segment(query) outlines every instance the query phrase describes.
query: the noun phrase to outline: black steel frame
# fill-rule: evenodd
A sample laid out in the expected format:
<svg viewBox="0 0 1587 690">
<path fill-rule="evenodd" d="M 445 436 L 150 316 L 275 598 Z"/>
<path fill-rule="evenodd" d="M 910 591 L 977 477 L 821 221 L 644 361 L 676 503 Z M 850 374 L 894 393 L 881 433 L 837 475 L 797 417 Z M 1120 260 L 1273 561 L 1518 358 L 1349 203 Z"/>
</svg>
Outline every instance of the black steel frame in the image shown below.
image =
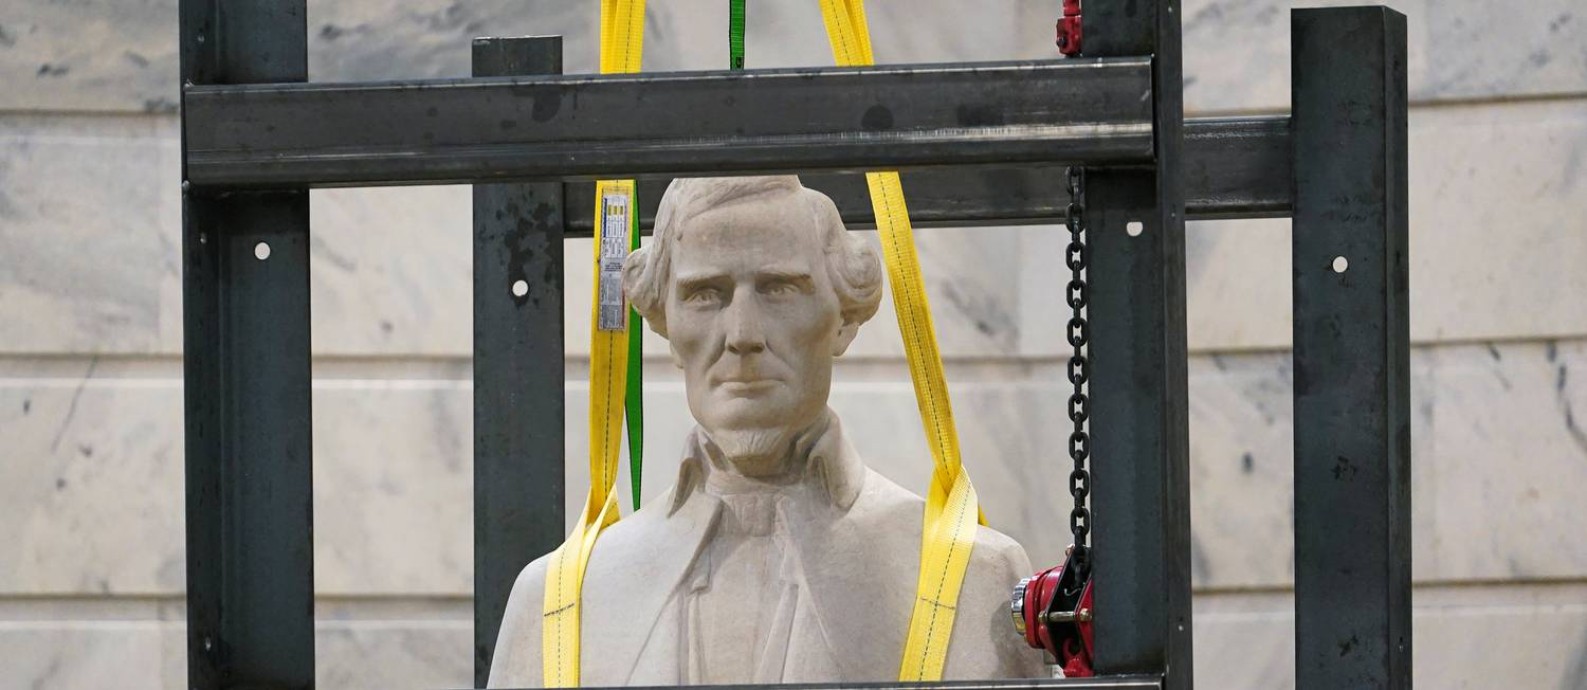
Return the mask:
<svg viewBox="0 0 1587 690">
<path fill-rule="evenodd" d="M 847 223 L 873 224 L 860 170 L 901 168 L 919 226 L 1050 223 L 1063 219 L 1063 166 L 1087 167 L 1090 247 L 1094 515 L 1099 679 L 926 684 L 953 688 L 1191 688 L 1192 678 L 1184 220 L 1293 216 L 1297 687 L 1410 687 L 1409 436 L 1405 19 L 1384 7 L 1294 10 L 1292 111 L 1289 117 L 1183 120 L 1179 0 L 1089 0 L 1084 8 L 1086 59 L 975 64 L 562 77 L 560 37 L 477 40 L 473 79 L 307 85 L 305 0 L 181 0 L 189 680 L 192 688 L 309 688 L 314 683 L 308 264 L 308 187 L 474 183 L 475 533 L 476 684 L 484 682 L 505 601 L 517 570 L 561 541 L 564 522 L 562 238 L 589 234 L 592 178 L 640 177 L 646 226 L 669 176 L 798 170 L 836 199 Z"/>
</svg>

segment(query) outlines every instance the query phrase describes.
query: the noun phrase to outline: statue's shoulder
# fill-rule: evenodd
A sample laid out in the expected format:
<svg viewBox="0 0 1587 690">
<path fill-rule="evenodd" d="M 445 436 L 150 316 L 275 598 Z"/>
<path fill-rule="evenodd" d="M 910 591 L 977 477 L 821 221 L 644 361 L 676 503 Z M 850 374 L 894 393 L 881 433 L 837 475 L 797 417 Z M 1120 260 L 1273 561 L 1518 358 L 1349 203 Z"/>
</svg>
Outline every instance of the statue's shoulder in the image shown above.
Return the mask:
<svg viewBox="0 0 1587 690">
<path fill-rule="evenodd" d="M 923 498 L 895 483 L 867 466 L 863 486 L 850 511 L 851 516 L 861 520 L 892 522 L 911 520 L 916 524 L 915 530 L 918 535 L 920 519 L 925 503 Z"/>
<path fill-rule="evenodd" d="M 970 560 L 959 596 L 954 646 L 950 648 L 944 679 L 1009 678 L 1031 678 L 1045 675 L 1042 653 L 1026 646 L 1021 636 L 1017 634 L 1009 617 L 1009 597 L 1016 583 L 1033 572 L 1027 553 L 1014 539 L 994 529 L 982 526 L 978 528 Z"/>
<path fill-rule="evenodd" d="M 1013 538 L 984 525 L 977 528 L 969 562 L 960 591 L 954 634 L 944 679 L 1041 677 L 1044 672 L 1041 653 L 1027 648 L 1012 627 L 1008 614 L 1008 596 L 1018 580 L 1032 573 L 1027 552 Z M 896 566 L 918 568 L 924 499 L 871 470 L 853 512 L 861 517 L 863 533 L 874 535 L 865 551 Z M 914 600 L 912 587 L 895 590 L 902 595 L 897 604 L 899 625 L 905 625 Z"/>
<path fill-rule="evenodd" d="M 506 605 L 496 643 L 487 687 L 536 688 L 541 686 L 543 678 L 541 661 L 542 637 L 541 613 L 543 607 L 544 585 L 552 553 L 536 559 L 523 568 L 515 580 Z"/>
<path fill-rule="evenodd" d="M 1030 564 L 1027 552 L 1020 544 L 1010 537 L 990 527 L 982 526 L 977 530 L 972 560 L 972 568 L 977 564 L 999 573 L 1012 573 L 1021 578 L 1030 574 Z"/>
<path fill-rule="evenodd" d="M 888 534 L 908 534 L 913 541 L 918 542 L 922 529 L 921 521 L 925 502 L 923 498 L 900 486 L 873 470 L 868 469 L 865 484 L 853 511 L 859 519 L 873 523 L 877 529 L 885 529 Z M 972 569 L 994 569 L 999 571 L 1020 572 L 1020 576 L 1028 575 L 1028 557 L 1023 547 L 1010 537 L 990 527 L 977 528 L 971 562 Z"/>
<path fill-rule="evenodd" d="M 603 561 L 610 557 L 619 557 L 630 551 L 628 545 L 644 543 L 655 537 L 661 524 L 658 518 L 664 516 L 664 508 L 653 504 L 603 529 L 591 557 L 591 562 Z M 524 567 L 515 579 L 508 605 L 509 613 L 517 604 L 532 605 L 537 616 L 542 603 L 541 598 L 554 551 L 534 560 Z"/>
<path fill-rule="evenodd" d="M 603 530 L 584 573 L 582 598 L 585 639 L 603 639 L 603 648 L 638 649 L 644 641 L 645 626 L 612 625 L 611 621 L 626 621 L 624 609 L 654 610 L 666 599 L 671 587 L 645 586 L 657 582 L 674 580 L 691 559 L 676 554 L 691 554 L 710 517 L 709 504 L 687 506 L 674 513 L 669 510 L 671 492 Z M 544 595 L 553 553 L 531 561 L 517 576 L 504 613 L 488 683 L 492 687 L 535 688 L 543 684 L 542 651 Z M 585 657 L 585 680 L 601 680 L 616 667 Z"/>
</svg>

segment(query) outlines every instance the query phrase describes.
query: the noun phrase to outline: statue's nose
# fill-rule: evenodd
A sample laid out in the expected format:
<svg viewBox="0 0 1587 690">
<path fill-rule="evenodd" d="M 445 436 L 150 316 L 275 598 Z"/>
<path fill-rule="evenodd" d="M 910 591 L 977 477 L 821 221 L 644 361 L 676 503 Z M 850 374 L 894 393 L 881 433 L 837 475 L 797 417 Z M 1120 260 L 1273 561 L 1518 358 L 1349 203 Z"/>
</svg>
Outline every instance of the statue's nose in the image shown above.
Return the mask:
<svg viewBox="0 0 1587 690">
<path fill-rule="evenodd" d="M 726 320 L 726 346 L 729 351 L 741 355 L 759 352 L 765 349 L 764 331 L 758 306 L 754 304 L 754 300 L 734 299 L 723 315 Z"/>
</svg>

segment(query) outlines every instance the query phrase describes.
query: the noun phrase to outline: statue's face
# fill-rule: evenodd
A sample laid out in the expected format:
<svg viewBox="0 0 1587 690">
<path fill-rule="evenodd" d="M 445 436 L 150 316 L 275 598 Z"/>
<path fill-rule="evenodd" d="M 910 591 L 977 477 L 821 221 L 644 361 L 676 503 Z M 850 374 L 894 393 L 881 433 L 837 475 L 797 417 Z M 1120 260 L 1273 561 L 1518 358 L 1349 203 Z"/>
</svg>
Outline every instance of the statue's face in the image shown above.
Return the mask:
<svg viewBox="0 0 1587 690">
<path fill-rule="evenodd" d="M 666 308 L 668 337 L 676 362 L 684 372 L 687 396 L 693 416 L 730 457 L 774 454 L 797 433 L 816 421 L 823 414 L 830 389 L 832 362 L 852 338 L 857 326 L 844 327 L 838 298 L 827 273 L 820 235 L 809 208 L 793 193 L 711 209 L 690 219 L 682 228 L 673 251 Z"/>
</svg>

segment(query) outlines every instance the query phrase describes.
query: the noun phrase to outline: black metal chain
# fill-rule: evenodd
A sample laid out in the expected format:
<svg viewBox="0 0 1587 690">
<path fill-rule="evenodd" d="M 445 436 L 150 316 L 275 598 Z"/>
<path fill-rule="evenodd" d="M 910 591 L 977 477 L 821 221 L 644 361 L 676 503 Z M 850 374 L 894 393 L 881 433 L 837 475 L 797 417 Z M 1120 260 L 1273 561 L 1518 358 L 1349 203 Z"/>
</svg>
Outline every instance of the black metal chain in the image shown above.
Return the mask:
<svg viewBox="0 0 1587 690">
<path fill-rule="evenodd" d="M 1072 432 L 1069 438 L 1068 450 L 1073 466 L 1069 481 L 1070 492 L 1074 502 L 1070 517 L 1070 525 L 1074 542 L 1072 558 L 1083 569 L 1088 560 L 1087 542 L 1090 529 L 1090 514 L 1086 503 L 1090 490 L 1090 476 L 1085 464 L 1089 456 L 1087 381 L 1089 377 L 1087 351 L 1089 338 L 1086 307 L 1088 299 L 1086 271 L 1088 261 L 1084 201 L 1084 173 L 1081 167 L 1070 167 L 1067 175 L 1070 200 L 1066 212 L 1070 241 L 1066 250 L 1066 262 L 1072 274 L 1066 290 L 1066 298 L 1072 314 L 1067 326 L 1067 338 L 1072 350 L 1068 366 L 1068 378 L 1073 387 L 1068 406 L 1068 415 L 1072 423 Z"/>
</svg>

